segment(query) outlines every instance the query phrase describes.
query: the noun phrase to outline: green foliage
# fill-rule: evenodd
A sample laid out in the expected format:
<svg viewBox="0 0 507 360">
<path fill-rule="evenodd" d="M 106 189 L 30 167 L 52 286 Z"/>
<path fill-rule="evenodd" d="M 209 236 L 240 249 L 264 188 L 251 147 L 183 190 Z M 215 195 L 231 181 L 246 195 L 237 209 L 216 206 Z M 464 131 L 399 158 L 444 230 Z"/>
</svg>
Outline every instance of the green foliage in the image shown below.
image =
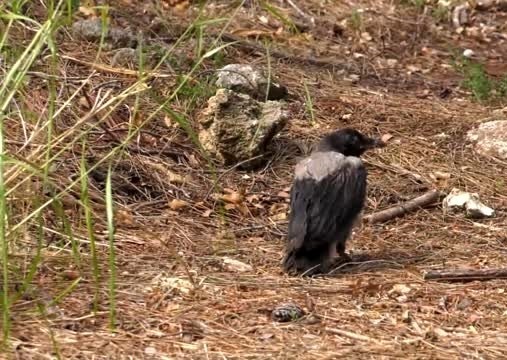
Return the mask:
<svg viewBox="0 0 507 360">
<path fill-rule="evenodd" d="M 293 21 L 289 18 L 285 16 L 276 8 L 269 3 L 269 1 L 263 1 L 262 4 L 263 9 L 269 13 L 269 14 L 283 23 L 288 28 L 290 32 L 294 33 L 298 33 L 299 31 L 297 27 Z"/>
<path fill-rule="evenodd" d="M 493 85 L 491 80 L 486 73 L 482 64 L 469 61 L 465 61 L 463 65 L 463 69 L 464 79 L 462 85 L 466 88 L 471 91 L 475 99 L 479 101 L 484 101 L 489 99 L 492 91 Z"/>
<path fill-rule="evenodd" d="M 304 82 L 305 94 L 305 103 L 306 111 L 308 115 L 310 118 L 310 122 L 313 126 L 315 123 L 315 112 L 314 110 L 312 98 L 306 82 Z"/>
<path fill-rule="evenodd" d="M 177 79 L 177 83 L 181 84 L 181 88 L 177 95 L 178 99 L 186 101 L 186 107 L 191 109 L 194 108 L 205 100 L 212 96 L 216 92 L 216 88 L 209 83 L 208 78 L 199 79 L 195 79 L 192 81 L 187 81 L 184 76 L 179 75 Z"/>
<path fill-rule="evenodd" d="M 432 17 L 436 20 L 434 21 L 442 23 L 449 20 L 449 7 L 440 5 L 438 5 L 434 8 L 432 8 L 431 13 Z"/>
<path fill-rule="evenodd" d="M 499 100 L 507 96 L 507 75 L 498 80 L 488 75 L 483 64 L 477 62 L 461 56 L 453 63 L 456 70 L 462 74 L 463 78 L 461 85 L 466 89 L 470 91 L 475 99 L 480 102 L 484 102 L 494 100 Z"/>
<path fill-rule="evenodd" d="M 354 9 L 351 14 L 349 20 L 350 25 L 353 30 L 357 31 L 361 31 L 363 25 L 362 24 L 362 16 L 360 12 L 356 9 Z"/>
<path fill-rule="evenodd" d="M 401 4 L 408 6 L 412 6 L 418 9 L 418 10 L 422 10 L 424 8 L 425 4 L 425 0 L 401 0 Z"/>
</svg>

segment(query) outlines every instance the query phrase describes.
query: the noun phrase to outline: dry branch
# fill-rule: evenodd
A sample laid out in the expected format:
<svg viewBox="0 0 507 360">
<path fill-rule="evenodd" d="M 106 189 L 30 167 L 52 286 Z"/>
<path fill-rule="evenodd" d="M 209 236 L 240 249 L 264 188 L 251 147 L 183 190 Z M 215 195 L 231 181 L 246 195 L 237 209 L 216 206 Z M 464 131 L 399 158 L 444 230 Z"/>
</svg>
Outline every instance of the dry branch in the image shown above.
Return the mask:
<svg viewBox="0 0 507 360">
<path fill-rule="evenodd" d="M 396 217 L 401 216 L 407 213 L 431 204 L 435 202 L 439 197 L 441 193 L 437 190 L 431 190 L 423 195 L 391 208 L 378 212 L 365 216 L 363 219 L 364 222 L 373 223 L 384 222 L 392 219 Z"/>
<path fill-rule="evenodd" d="M 270 49 L 270 55 L 278 59 L 289 60 L 302 64 L 312 65 L 326 68 L 341 69 L 348 71 L 353 71 L 354 67 L 352 65 L 345 62 L 338 62 L 335 57 L 320 58 L 311 56 L 303 56 L 289 53 L 281 49 Z M 264 54 L 266 50 L 264 46 L 254 41 L 250 41 L 238 36 L 231 34 L 226 33 L 222 34 L 216 34 L 224 41 L 234 42 L 233 46 L 251 51 L 256 51 Z"/>
<path fill-rule="evenodd" d="M 360 334 L 344 330 L 333 328 L 326 327 L 325 330 L 329 333 L 345 337 L 355 340 L 371 342 L 378 343 L 376 339 Z"/>
<path fill-rule="evenodd" d="M 507 278 L 507 268 L 498 268 L 494 269 L 474 270 L 473 269 L 453 270 L 446 270 L 430 271 L 424 274 L 424 280 L 454 281 L 471 281 L 478 280 L 485 281 L 494 279 L 498 279 Z"/>
</svg>

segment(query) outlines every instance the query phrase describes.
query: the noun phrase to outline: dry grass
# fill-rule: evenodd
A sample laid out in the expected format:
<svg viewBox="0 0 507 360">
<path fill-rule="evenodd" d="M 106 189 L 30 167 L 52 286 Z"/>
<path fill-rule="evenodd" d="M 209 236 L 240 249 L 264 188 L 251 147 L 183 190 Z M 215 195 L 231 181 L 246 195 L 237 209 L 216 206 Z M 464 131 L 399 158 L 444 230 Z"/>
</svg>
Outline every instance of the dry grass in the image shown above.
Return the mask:
<svg viewBox="0 0 507 360">
<path fill-rule="evenodd" d="M 384 2 L 363 1 L 356 7 L 371 6 L 362 26 L 377 40 L 361 44 L 360 35 L 348 29 L 341 38 L 328 35 L 332 25 L 348 17 L 353 8 L 331 3 L 319 8 L 318 2 L 298 1 L 307 12 L 321 11 L 320 25 L 312 31 L 313 41 L 300 35 L 274 38 L 287 53 L 329 59 L 347 65 L 347 73 L 299 61 L 274 57 L 272 72 L 291 90 L 292 121 L 274 142 L 270 162 L 256 173 L 217 168 L 221 186 L 244 194 L 243 212 L 231 208 L 222 216 L 209 167 L 181 127 L 166 127 L 162 114 L 147 125 L 133 144 L 145 151 L 128 151 L 115 171 L 114 188 L 121 215 L 117 219 L 118 329 L 113 333 L 108 330 L 106 280 L 97 316 L 91 314 L 93 288 L 90 259 L 84 255 L 78 286 L 57 305 L 49 307 L 45 316 L 35 311 L 35 304 L 59 293 L 75 279 L 75 269 L 69 251 L 53 244 L 50 238 L 36 277 L 36 292 L 17 301 L 12 308 L 13 326 L 10 358 L 35 359 L 52 358 L 56 343 L 62 358 L 251 359 L 331 359 L 335 358 L 488 359 L 507 357 L 506 280 L 452 284 L 422 281 L 422 272 L 429 269 L 501 267 L 507 261 L 505 215 L 507 196 L 504 181 L 507 165 L 477 156 L 465 140 L 466 131 L 491 114 L 491 107 L 471 102 L 456 86 L 460 77 L 450 68 L 440 66 L 452 60 L 447 45 L 458 48 L 471 40 L 457 37 L 445 28 L 439 32 L 432 27 L 434 19 L 417 13 L 413 8 L 399 5 L 394 15 Z M 445 192 L 455 187 L 479 193 L 484 201 L 497 210 L 497 218 L 476 223 L 456 216 L 444 216 L 438 205 L 382 224 L 363 225 L 354 235 L 348 248 L 362 260 L 352 271 L 313 279 L 289 278 L 281 272 L 280 265 L 286 229 L 287 194 L 294 165 L 303 149 L 331 128 L 353 126 L 372 134 L 393 134 L 388 147 L 366 156 L 369 172 L 369 195 L 366 213 L 384 209 L 436 187 Z M 85 65 L 94 62 L 97 47 L 65 36 L 60 45 L 61 87 L 74 87 L 67 79 L 88 77 L 88 89 L 118 79 L 118 93 L 135 79 L 129 72 Z M 290 300 L 302 306 L 309 315 L 297 322 L 282 324 L 271 321 L 270 312 L 277 305 Z M 229 48 L 224 62 L 248 62 L 266 64 L 265 56 L 239 46 Z M 138 16 L 139 6 L 119 1 L 115 19 L 146 27 L 146 19 Z M 262 27 L 255 16 L 266 13 L 256 7 L 240 12 L 230 29 L 255 29 Z M 114 139 L 106 132 L 97 131 L 91 146 L 93 163 L 109 150 Z M 68 151 L 56 176 L 65 178 L 78 173 L 80 154 Z M 35 112 L 44 108 L 46 92 L 42 78 L 26 97 Z M 121 137 L 131 114 L 115 111 L 108 119 L 107 129 Z M 223 268 L 220 258 L 226 256 L 251 264 L 253 271 L 238 274 Z M 305 94 L 303 78 L 312 93 L 317 125 L 311 128 L 302 104 Z M 105 225 L 98 223 L 96 228 L 103 269 L 107 261 Z M 191 108 L 183 98 L 173 105 L 192 119 L 203 103 L 202 99 Z M 98 174 L 92 183 L 96 209 L 100 214 L 103 185 Z M 152 82 L 158 93 L 172 89 L 176 76 Z M 174 277 L 187 281 L 189 288 L 171 289 L 163 280 Z M 20 131 L 10 126 L 10 149 L 19 149 Z M 173 212 L 167 206 L 174 198 L 186 200 L 190 206 Z M 147 98 L 142 100 L 140 120 L 157 106 Z M 168 20 L 185 25 L 187 18 L 167 11 Z M 407 65 L 421 66 L 431 71 L 407 74 Z M 87 104 L 77 100 L 70 112 L 85 112 Z M 450 180 L 433 180 L 435 171 L 451 173 Z M 104 52 L 97 62 L 108 65 L 113 53 Z M 356 84 L 343 79 L 351 72 L 362 76 Z M 397 69 L 382 67 L 390 57 L 398 60 Z M 77 239 L 86 245 L 87 232 L 76 229 Z M 442 88 L 452 89 L 452 96 L 443 99 L 438 96 Z M 430 55 L 420 52 L 425 45 L 441 52 Z M 224 3 L 220 3 L 210 12 L 226 11 Z M 73 124 L 58 124 L 60 132 Z M 182 53 L 193 50 L 191 43 Z M 415 181 L 414 173 L 425 181 Z"/>
</svg>

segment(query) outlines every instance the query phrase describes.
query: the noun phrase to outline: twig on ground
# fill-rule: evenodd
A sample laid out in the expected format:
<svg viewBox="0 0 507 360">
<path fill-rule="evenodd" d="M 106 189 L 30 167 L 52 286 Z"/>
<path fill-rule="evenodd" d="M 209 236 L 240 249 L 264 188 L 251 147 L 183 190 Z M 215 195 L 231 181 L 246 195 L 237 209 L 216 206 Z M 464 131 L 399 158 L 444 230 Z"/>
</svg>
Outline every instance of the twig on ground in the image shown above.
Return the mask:
<svg viewBox="0 0 507 360">
<path fill-rule="evenodd" d="M 368 215 L 363 218 L 363 221 L 369 223 L 375 223 L 384 222 L 392 219 L 396 217 L 401 216 L 407 213 L 431 204 L 435 202 L 440 196 L 440 191 L 436 190 L 431 190 L 423 195 L 391 208 Z"/>
<path fill-rule="evenodd" d="M 484 281 L 496 279 L 502 279 L 507 278 L 507 268 L 496 268 L 494 269 L 490 269 L 476 270 L 472 269 L 450 270 L 443 270 L 429 271 L 424 274 L 424 280 L 452 281 L 472 281 L 477 280 Z"/>
<path fill-rule="evenodd" d="M 313 25 L 315 25 L 315 19 L 311 16 L 302 11 L 292 0 L 287 0 L 287 3 L 302 17 L 306 19 Z"/>
<path fill-rule="evenodd" d="M 346 337 L 351 339 L 370 342 L 378 343 L 378 340 L 372 338 L 364 335 L 351 332 L 339 329 L 326 327 L 325 330 L 326 332 L 337 335 Z"/>
<path fill-rule="evenodd" d="M 352 71 L 353 67 L 345 62 L 338 62 L 335 57 L 323 58 L 318 58 L 310 56 L 301 56 L 292 54 L 282 50 L 270 49 L 270 55 L 276 58 L 283 59 L 292 60 L 299 63 L 313 65 L 328 68 L 339 68 L 348 71 Z M 257 42 L 249 41 L 237 36 L 230 34 L 220 34 L 221 40 L 235 42 L 234 46 L 249 50 L 258 51 L 265 54 L 265 49 L 263 45 L 259 45 Z"/>
</svg>

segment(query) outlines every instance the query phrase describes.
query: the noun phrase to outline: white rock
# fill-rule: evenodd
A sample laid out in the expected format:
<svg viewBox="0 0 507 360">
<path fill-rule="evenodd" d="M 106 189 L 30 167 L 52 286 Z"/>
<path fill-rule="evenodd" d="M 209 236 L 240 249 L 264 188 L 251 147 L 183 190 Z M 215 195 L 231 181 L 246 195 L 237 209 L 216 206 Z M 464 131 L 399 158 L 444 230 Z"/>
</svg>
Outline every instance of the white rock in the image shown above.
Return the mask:
<svg viewBox="0 0 507 360">
<path fill-rule="evenodd" d="M 478 193 L 471 193 L 462 191 L 454 187 L 451 192 L 444 198 L 443 203 L 443 209 L 444 213 L 454 213 L 464 211 L 467 217 L 474 218 L 478 218 L 491 217 L 495 215 L 495 211 L 491 208 L 487 206 L 480 202 Z"/>
<path fill-rule="evenodd" d="M 147 347 L 144 349 L 144 353 L 147 355 L 154 355 L 158 352 L 157 351 L 154 347 Z"/>
<path fill-rule="evenodd" d="M 502 159 L 507 160 L 507 120 L 501 119 L 503 120 L 495 120 L 482 123 L 478 128 L 471 130 L 467 133 L 467 139 L 470 141 L 475 143 L 475 149 L 479 154 L 483 155 L 496 157 Z"/>
<path fill-rule="evenodd" d="M 469 49 L 465 49 L 463 52 L 463 56 L 467 58 L 470 58 L 474 56 L 475 54 L 473 50 Z"/>
</svg>

